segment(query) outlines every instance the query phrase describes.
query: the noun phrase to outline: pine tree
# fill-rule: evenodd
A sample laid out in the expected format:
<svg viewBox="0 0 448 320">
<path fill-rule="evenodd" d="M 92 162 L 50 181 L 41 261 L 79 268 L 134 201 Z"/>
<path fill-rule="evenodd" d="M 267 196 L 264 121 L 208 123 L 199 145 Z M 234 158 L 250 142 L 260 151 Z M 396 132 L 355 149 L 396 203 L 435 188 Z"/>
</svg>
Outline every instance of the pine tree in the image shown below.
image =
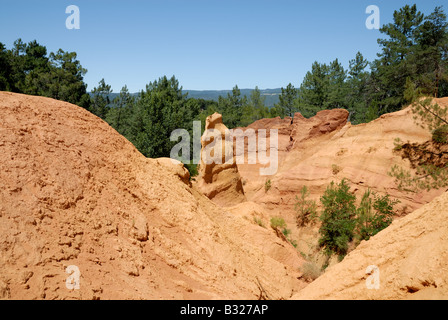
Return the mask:
<svg viewBox="0 0 448 320">
<path fill-rule="evenodd" d="M 269 117 L 269 109 L 265 104 L 266 97 L 262 96 L 261 92 L 258 87 L 257 85 L 254 90 L 251 93 L 248 103 L 253 107 L 254 113 L 253 121 Z"/>
<path fill-rule="evenodd" d="M 414 60 L 417 47 L 417 32 L 425 16 L 417 9 L 416 5 L 411 6 L 407 5 L 395 12 L 393 16 L 394 22 L 383 26 L 379 31 L 388 37 L 384 39 L 377 39 L 382 51 L 378 54 L 379 58 L 372 63 L 372 69 L 375 74 L 373 87 L 378 88 L 374 92 L 374 99 L 378 101 L 380 106 L 380 113 L 390 112 L 399 110 L 405 102 L 403 94 L 407 77 L 415 79 L 417 72 L 415 63 L 409 63 Z"/>
<path fill-rule="evenodd" d="M 320 233 L 319 246 L 324 248 L 325 252 L 329 255 L 333 253 L 338 254 L 341 258 L 347 253 L 348 247 L 348 243 L 353 239 L 356 222 L 354 218 L 356 215 L 356 205 L 355 207 L 356 196 L 352 194 L 346 180 L 344 179 L 338 184 L 332 183 L 327 188 L 321 199 L 323 210 L 320 219 L 322 223 L 318 233 Z"/>
<path fill-rule="evenodd" d="M 116 130 L 121 134 L 130 140 L 131 132 L 131 125 L 132 127 L 131 119 L 133 118 L 133 114 L 135 110 L 135 98 L 130 94 L 128 89 L 126 85 L 121 89 L 119 96 L 114 99 L 112 103 L 113 107 L 109 110 L 106 117 L 106 121 Z"/>
<path fill-rule="evenodd" d="M 226 98 L 220 96 L 218 102 L 218 111 L 222 114 L 223 118 L 223 123 L 230 129 L 240 126 L 243 114 L 243 109 L 247 102 L 247 97 L 241 95 L 241 92 L 237 85 L 235 85 L 232 90 L 232 94 L 228 93 Z"/>
<path fill-rule="evenodd" d="M 415 55 L 415 62 L 418 66 L 419 71 L 419 75 L 417 84 L 425 93 L 438 98 L 440 94 L 440 87 L 448 81 L 448 72 L 447 74 L 448 63 L 447 59 L 448 55 L 448 29 L 447 16 L 443 11 L 442 7 L 436 7 L 433 13 L 426 17 L 423 23 L 416 31 L 416 41 L 418 45 L 418 49 Z M 447 93 L 442 91 L 442 94 Z"/>
<path fill-rule="evenodd" d="M 283 118 L 286 116 L 293 117 L 298 110 L 296 104 L 296 100 L 298 97 L 298 91 L 290 82 L 286 88 L 281 88 L 282 93 L 279 97 L 279 101 L 274 107 L 278 115 Z"/>
<path fill-rule="evenodd" d="M 183 93 L 178 81 L 174 76 L 169 79 L 164 76 L 146 86 L 146 90 L 141 92 L 137 101 L 135 111 L 132 120 L 132 128 L 131 141 L 143 155 L 153 158 L 164 157 L 170 157 L 171 149 L 177 143 L 170 140 L 171 133 L 176 129 L 184 129 L 191 132 L 194 118 L 197 118 L 199 111 L 199 105 L 195 100 L 187 101 L 187 94 Z"/>
<path fill-rule="evenodd" d="M 84 81 L 83 78 L 87 72 L 80 63 L 75 52 L 66 52 L 60 49 L 55 53 L 50 53 L 49 60 L 50 60 L 51 70 L 48 78 L 42 77 L 46 83 L 46 93 L 41 93 L 43 95 L 76 104 L 84 108 L 88 109 L 90 104 L 90 98 L 87 92 L 87 85 Z"/>
<path fill-rule="evenodd" d="M 110 108 L 110 100 L 109 96 L 112 92 L 111 86 L 105 83 L 104 78 L 99 81 L 98 87 L 95 87 L 92 91 L 91 107 L 91 112 L 103 119 L 106 119 L 107 114 Z"/>
<path fill-rule="evenodd" d="M 26 48 L 26 44 L 20 38 L 14 41 L 13 47 L 10 51 L 10 63 L 12 71 L 11 78 L 11 91 L 21 93 L 23 93 L 24 88 L 25 76 L 28 71 L 30 70 L 26 70 L 26 59 L 25 54 Z"/>
<path fill-rule="evenodd" d="M 366 69 L 369 64 L 360 52 L 357 52 L 355 59 L 349 61 L 349 68 L 346 86 L 347 86 L 347 107 L 350 113 L 350 121 L 355 124 L 366 122 L 373 117 L 368 113 L 373 111 L 371 108 L 369 112 L 368 90 L 369 74 Z"/>
<path fill-rule="evenodd" d="M 261 93 L 258 86 L 253 90 L 252 90 L 249 98 L 247 102 L 243 107 L 243 111 L 240 126 L 244 127 L 260 119 L 271 117 L 270 116 L 269 108 L 265 104 L 265 97 Z"/>
<path fill-rule="evenodd" d="M 299 89 L 297 104 L 299 111 L 303 116 L 308 117 L 314 116 L 318 111 L 322 110 L 324 105 L 327 100 L 328 92 L 328 66 L 325 64 L 320 64 L 317 61 L 313 63 L 311 71 L 307 72 L 303 81 Z"/>
<path fill-rule="evenodd" d="M 347 108 L 346 95 L 347 97 L 347 87 L 345 82 L 347 77 L 347 73 L 344 69 L 341 63 L 337 59 L 330 63 L 328 70 L 328 79 L 326 83 L 328 84 L 327 91 L 327 99 L 322 106 L 325 109 Z"/>
<path fill-rule="evenodd" d="M 12 90 L 12 86 L 11 79 L 12 70 L 9 57 L 9 53 L 6 49 L 5 45 L 4 44 L 0 42 L 0 91 L 8 91 Z"/>
<path fill-rule="evenodd" d="M 340 62 L 336 59 L 328 65 L 314 62 L 312 66 L 312 70 L 306 74 L 304 79 L 299 89 L 298 96 L 296 103 L 298 110 L 306 117 L 314 116 L 319 111 L 327 109 L 342 108 L 347 108 L 347 96 L 348 88 L 346 84 L 347 73 Z"/>
<path fill-rule="evenodd" d="M 84 82 L 83 78 L 87 71 L 83 68 L 78 60 L 75 52 L 66 52 L 60 49 L 55 53 L 50 53 L 48 56 L 46 47 L 41 45 L 34 40 L 26 44 L 20 39 L 18 39 L 11 50 L 4 51 L 0 56 L 6 57 L 7 64 L 4 67 L 4 72 L 6 72 L 8 85 L 5 89 L 15 92 L 48 97 L 64 101 L 78 105 L 85 108 L 89 108 L 90 98 L 87 92 L 87 86 Z"/>
</svg>

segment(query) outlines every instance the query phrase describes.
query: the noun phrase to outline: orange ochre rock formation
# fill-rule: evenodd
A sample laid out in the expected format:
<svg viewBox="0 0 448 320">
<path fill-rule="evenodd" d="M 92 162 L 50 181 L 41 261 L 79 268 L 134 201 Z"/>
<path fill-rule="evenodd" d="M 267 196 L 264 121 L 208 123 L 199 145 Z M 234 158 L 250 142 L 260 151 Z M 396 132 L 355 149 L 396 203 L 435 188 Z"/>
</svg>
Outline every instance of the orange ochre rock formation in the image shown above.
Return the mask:
<svg viewBox="0 0 448 320">
<path fill-rule="evenodd" d="M 223 206 L 231 206 L 246 201 L 243 188 L 242 183 L 235 157 L 233 142 L 233 138 L 228 128 L 223 124 L 222 115 L 216 113 L 206 118 L 205 129 L 201 139 L 201 161 L 199 167 L 198 187 L 201 192 L 216 203 Z"/>
<path fill-rule="evenodd" d="M 369 123 L 354 126 L 348 121 L 348 111 L 339 109 L 321 111 L 314 117 L 307 119 L 297 113 L 293 119 L 289 118 L 262 119 L 243 129 L 254 128 L 277 129 L 279 133 L 278 151 L 279 155 L 279 168 L 277 174 L 267 177 L 259 175 L 258 168 L 261 164 L 255 165 L 243 164 L 238 166 L 239 172 L 244 182 L 244 192 L 249 201 L 265 204 L 269 209 L 292 213 L 297 196 L 302 186 L 307 186 L 313 199 L 318 201 L 328 185 L 333 181 L 348 180 L 354 193 L 361 196 L 368 188 L 381 194 L 388 194 L 401 201 L 400 210 L 404 215 L 420 207 L 446 190 L 435 190 L 428 192 L 411 193 L 398 190 L 396 183 L 388 173 L 394 164 L 407 169 L 411 168 L 408 160 L 403 159 L 399 153 L 394 152 L 394 139 L 399 138 L 405 143 L 409 141 L 421 143 L 431 139 L 430 132 L 416 125 L 410 108 L 384 115 Z M 265 193 L 264 186 L 266 179 L 270 179 L 273 187 Z M 441 105 L 448 104 L 448 98 L 436 100 Z"/>
<path fill-rule="evenodd" d="M 0 92 L 0 298 L 7 299 L 256 299 L 267 293 L 271 299 L 287 299 L 304 286 L 298 268 L 303 261 L 290 244 L 277 237 L 272 229 L 262 228 L 246 217 L 236 215 L 219 207 L 189 184 L 187 170 L 179 163 L 172 163 L 171 159 L 147 159 L 128 141 L 103 121 L 80 107 L 47 98 Z M 66 282 L 72 275 L 66 272 L 68 266 L 76 266 L 80 274 L 80 289 L 70 289 Z"/>
<path fill-rule="evenodd" d="M 416 125 L 409 107 L 366 124 L 351 126 L 348 111 L 339 109 L 323 111 L 308 120 L 297 113 L 293 118 L 262 119 L 248 126 L 255 131 L 267 130 L 267 150 L 278 152 L 278 171 L 270 176 L 260 175 L 260 169 L 267 164 L 236 164 L 234 147 L 227 155 L 233 160 L 227 164 L 213 164 L 201 159 L 200 176 L 191 184 L 189 173 L 181 163 L 166 158 L 146 159 L 133 145 L 103 121 L 80 107 L 47 98 L 0 92 L 0 299 L 351 299 L 378 299 L 447 298 L 448 263 L 448 195 L 441 190 L 411 194 L 400 191 L 387 173 L 394 164 L 409 168 L 411 164 L 394 151 L 394 139 L 399 138 L 405 142 L 422 143 L 430 139 L 430 134 Z M 329 266 L 325 273 L 310 284 L 302 280 L 304 260 L 299 252 L 307 252 L 306 244 L 317 241 L 316 227 L 299 228 L 295 227 L 294 208 L 295 198 L 303 186 L 308 185 L 312 199 L 318 200 L 329 183 L 347 178 L 356 196 L 369 188 L 380 193 L 387 193 L 401 201 L 398 209 L 401 214 L 391 225 L 368 241 L 364 241 L 341 262 Z M 283 237 L 279 237 L 269 224 L 272 216 L 283 216 L 299 242 L 296 249 Z M 370 278 L 365 268 L 376 265 L 380 273 L 378 289 L 368 289 L 365 282 Z M 219 114 L 207 118 L 207 129 L 216 129 L 222 137 L 227 130 Z M 68 288 L 69 270 L 74 265 L 79 271 L 79 289 Z M 269 146 L 270 129 L 278 130 L 278 143 Z M 202 141 L 203 151 L 211 141 L 205 131 Z M 264 188 L 267 180 L 271 180 L 271 189 Z M 446 105 L 448 99 L 438 99 L 439 104 Z"/>
</svg>

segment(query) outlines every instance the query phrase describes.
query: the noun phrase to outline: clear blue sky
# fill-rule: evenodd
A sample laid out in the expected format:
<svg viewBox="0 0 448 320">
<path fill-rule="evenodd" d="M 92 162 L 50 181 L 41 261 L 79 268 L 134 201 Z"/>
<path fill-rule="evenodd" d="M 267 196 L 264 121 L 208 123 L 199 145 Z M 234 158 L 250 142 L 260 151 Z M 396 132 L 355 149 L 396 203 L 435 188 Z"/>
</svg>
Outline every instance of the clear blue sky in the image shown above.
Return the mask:
<svg viewBox="0 0 448 320">
<path fill-rule="evenodd" d="M 381 11 L 381 25 L 391 22 L 393 12 L 406 4 L 416 4 L 422 13 L 429 14 L 437 5 L 443 5 L 446 1 L 421 0 L 417 1 L 387 0 L 312 0 L 156 0 L 129 0 L 125 1 L 107 0 L 26 0 L 0 0 L 0 41 L 10 48 L 18 37 L 27 42 L 35 39 L 41 44 L 46 46 L 49 52 L 60 49 L 77 52 L 81 63 L 88 71 L 85 80 L 90 91 L 103 77 L 117 93 L 125 83 L 132 93 L 145 88 L 146 84 L 164 75 L 175 75 L 184 89 L 197 90 L 219 90 L 230 89 L 236 84 L 241 88 L 275 88 L 284 87 L 290 82 L 297 88 L 314 61 L 326 63 L 338 58 L 346 67 L 358 50 L 371 62 L 379 51 L 377 39 L 382 36 L 379 31 L 366 29 L 365 22 L 368 16 L 365 12 L 368 5 L 377 5 Z M 65 13 L 66 7 L 73 4 L 80 8 L 80 30 L 68 30 L 64 24 L 69 15 Z"/>
</svg>

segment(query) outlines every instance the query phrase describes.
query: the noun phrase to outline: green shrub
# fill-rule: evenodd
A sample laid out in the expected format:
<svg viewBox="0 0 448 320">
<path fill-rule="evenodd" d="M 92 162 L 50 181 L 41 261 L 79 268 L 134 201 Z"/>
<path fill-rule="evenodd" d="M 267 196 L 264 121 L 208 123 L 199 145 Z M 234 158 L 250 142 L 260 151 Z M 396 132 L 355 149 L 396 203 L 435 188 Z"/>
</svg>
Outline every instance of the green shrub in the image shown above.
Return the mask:
<svg viewBox="0 0 448 320">
<path fill-rule="evenodd" d="M 262 220 L 261 219 L 261 218 L 254 217 L 254 222 L 260 226 L 261 227 L 265 228 L 265 226 Z"/>
<path fill-rule="evenodd" d="M 389 195 L 380 196 L 367 190 L 363 196 L 361 203 L 358 209 L 357 228 L 357 233 L 360 240 L 368 240 L 379 232 L 387 227 L 392 223 L 393 217 L 395 214 L 393 210 L 394 206 L 400 202 L 399 200 L 392 200 Z"/>
<path fill-rule="evenodd" d="M 286 228 L 286 225 L 282 230 L 283 235 L 287 238 L 289 238 L 287 237 L 291 234 L 291 230 Z"/>
<path fill-rule="evenodd" d="M 268 192 L 270 190 L 271 186 L 271 180 L 267 180 L 265 183 L 265 192 Z"/>
<path fill-rule="evenodd" d="M 290 229 L 287 229 L 287 225 L 283 218 L 278 217 L 274 217 L 270 219 L 271 226 L 273 229 L 281 231 L 281 232 L 288 241 L 295 247 L 297 247 L 297 243 L 296 241 L 289 238 L 291 231 Z"/>
<path fill-rule="evenodd" d="M 334 253 L 344 257 L 348 249 L 348 244 L 353 238 L 355 225 L 356 207 L 355 205 L 356 197 L 350 193 L 350 188 L 344 178 L 337 186 L 333 181 L 327 189 L 324 194 L 320 199 L 323 206 L 323 210 L 320 219 L 322 224 L 319 230 L 320 235 L 319 246 L 322 247 L 327 255 Z"/>
<path fill-rule="evenodd" d="M 293 248 L 297 248 L 298 245 L 296 240 L 295 240 L 288 238 L 288 241 L 295 247 Z"/>
<path fill-rule="evenodd" d="M 192 163 L 188 164 L 183 165 L 186 167 L 190 174 L 190 180 L 194 177 L 198 176 L 199 165 L 197 164 Z"/>
<path fill-rule="evenodd" d="M 359 206 L 357 210 L 357 233 L 360 239 L 361 240 L 365 240 L 365 237 L 366 231 L 369 225 L 369 221 L 371 220 L 373 208 L 373 201 L 371 198 L 372 191 L 369 188 L 364 194 L 362 198 Z"/>
<path fill-rule="evenodd" d="M 394 151 L 398 151 L 402 150 L 403 146 L 403 141 L 401 139 L 397 137 L 394 141 Z"/>
<path fill-rule="evenodd" d="M 339 261 L 345 256 L 349 248 L 349 244 L 354 240 L 368 240 L 373 236 L 390 225 L 393 221 L 394 211 L 394 206 L 401 201 L 391 199 L 389 195 L 381 196 L 369 189 L 364 194 L 357 208 L 355 204 L 357 197 L 350 192 L 350 188 L 344 178 L 339 185 L 332 182 L 320 199 L 323 207 L 320 219 L 322 224 L 319 230 L 320 236 L 319 241 L 319 245 L 328 256 L 335 254 L 339 255 Z M 358 241 L 352 243 L 355 247 Z"/>
<path fill-rule="evenodd" d="M 300 197 L 296 196 L 296 203 L 294 207 L 296 214 L 297 227 L 302 227 L 311 222 L 315 221 L 317 217 L 317 206 L 316 201 L 312 200 L 307 200 L 309 194 L 308 189 L 305 185 L 300 192 Z"/>
<path fill-rule="evenodd" d="M 342 168 L 335 164 L 332 164 L 332 171 L 333 175 L 337 175 L 342 169 Z"/>
<path fill-rule="evenodd" d="M 279 217 L 274 217 L 270 219 L 271 227 L 275 229 L 277 228 L 280 229 L 286 228 L 286 223 L 283 218 Z"/>
<path fill-rule="evenodd" d="M 432 132 L 432 139 L 433 141 L 438 143 L 447 144 L 448 142 L 448 125 L 445 125 L 441 127 L 436 129 Z"/>
</svg>

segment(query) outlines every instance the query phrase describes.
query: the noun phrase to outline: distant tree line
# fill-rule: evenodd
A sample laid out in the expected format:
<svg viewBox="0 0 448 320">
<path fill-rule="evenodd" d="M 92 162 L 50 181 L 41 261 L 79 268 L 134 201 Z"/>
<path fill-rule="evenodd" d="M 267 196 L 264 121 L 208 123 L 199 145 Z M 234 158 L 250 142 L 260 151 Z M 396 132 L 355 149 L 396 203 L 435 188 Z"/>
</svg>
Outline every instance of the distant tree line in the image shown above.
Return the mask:
<svg viewBox="0 0 448 320">
<path fill-rule="evenodd" d="M 401 109 L 406 103 L 404 95 L 406 88 L 411 83 L 427 96 L 438 97 L 448 95 L 448 27 L 446 15 L 441 7 L 436 7 L 430 15 L 425 16 L 414 6 L 407 5 L 394 12 L 394 21 L 382 27 L 380 31 L 386 37 L 378 40 L 381 50 L 376 60 L 368 62 L 359 51 L 351 62 L 347 71 L 337 58 L 328 64 L 315 61 L 297 89 L 290 82 L 282 91 L 277 104 L 273 108 L 266 107 L 265 98 L 256 86 L 249 97 L 242 96 L 237 84 L 226 97 L 220 96 L 218 101 L 190 98 L 182 92 L 182 88 L 175 77 L 168 78 L 164 76 L 150 83 L 137 96 L 130 94 L 126 85 L 122 88 L 119 95 L 111 101 L 109 97 L 113 90 L 103 79 L 89 92 L 83 78 L 87 71 L 81 65 L 75 52 L 66 52 L 62 50 L 48 54 L 46 48 L 35 41 L 26 44 L 19 38 L 9 50 L 0 42 L 0 90 L 49 97 L 79 105 L 105 120 L 130 141 L 147 157 L 165 157 L 170 155 L 170 151 L 175 142 L 170 141 L 171 130 L 182 128 L 191 132 L 193 120 L 199 120 L 204 124 L 206 117 L 215 112 L 221 113 L 225 124 L 230 128 L 246 126 L 255 121 L 264 118 L 293 116 L 297 111 L 308 118 L 325 109 L 344 108 L 350 112 L 350 121 L 355 124 L 371 121 L 383 114 Z"/>
</svg>

